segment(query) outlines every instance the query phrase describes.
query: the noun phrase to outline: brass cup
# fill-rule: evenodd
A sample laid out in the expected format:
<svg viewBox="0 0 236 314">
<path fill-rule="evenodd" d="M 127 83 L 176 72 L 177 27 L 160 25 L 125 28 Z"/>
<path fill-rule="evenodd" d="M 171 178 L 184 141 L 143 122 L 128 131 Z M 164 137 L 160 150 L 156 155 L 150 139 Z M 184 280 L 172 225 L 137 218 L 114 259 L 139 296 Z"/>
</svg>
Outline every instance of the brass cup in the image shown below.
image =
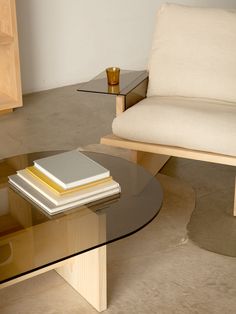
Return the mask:
<svg viewBox="0 0 236 314">
<path fill-rule="evenodd" d="M 107 79 L 109 85 L 115 85 L 119 84 L 120 68 L 116 67 L 111 67 L 106 69 Z"/>
</svg>

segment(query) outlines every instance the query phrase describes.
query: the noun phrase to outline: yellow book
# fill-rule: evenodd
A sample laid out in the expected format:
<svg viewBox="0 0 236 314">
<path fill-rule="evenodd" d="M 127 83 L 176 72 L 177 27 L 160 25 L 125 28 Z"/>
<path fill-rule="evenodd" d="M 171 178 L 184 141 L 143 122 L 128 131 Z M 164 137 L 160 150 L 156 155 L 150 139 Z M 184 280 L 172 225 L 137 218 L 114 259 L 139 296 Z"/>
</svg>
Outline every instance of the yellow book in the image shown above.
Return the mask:
<svg viewBox="0 0 236 314">
<path fill-rule="evenodd" d="M 101 183 L 104 183 L 108 181 L 112 180 L 112 177 L 110 176 L 106 178 L 95 181 L 87 184 L 69 189 L 65 190 L 56 183 L 49 178 L 44 174 L 36 168 L 33 166 L 29 167 L 27 167 L 26 170 L 33 176 L 39 180 L 46 185 L 56 193 L 62 196 L 63 195 L 74 192 L 91 187 L 97 185 Z"/>
</svg>

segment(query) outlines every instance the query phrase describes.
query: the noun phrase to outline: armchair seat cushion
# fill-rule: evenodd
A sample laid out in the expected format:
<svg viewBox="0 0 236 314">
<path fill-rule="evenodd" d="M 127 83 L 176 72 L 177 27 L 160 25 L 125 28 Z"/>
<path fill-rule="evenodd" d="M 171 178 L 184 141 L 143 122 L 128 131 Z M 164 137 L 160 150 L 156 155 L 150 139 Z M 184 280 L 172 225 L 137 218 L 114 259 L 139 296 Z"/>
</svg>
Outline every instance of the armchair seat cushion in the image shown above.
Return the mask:
<svg viewBox="0 0 236 314">
<path fill-rule="evenodd" d="M 210 152 L 227 155 L 236 156 L 236 108 L 235 103 L 226 102 L 197 98 L 156 96 L 152 96 L 145 99 L 127 110 L 114 119 L 112 127 L 113 132 L 116 136 L 130 140 L 148 143 L 175 146 L 190 149 Z"/>
</svg>

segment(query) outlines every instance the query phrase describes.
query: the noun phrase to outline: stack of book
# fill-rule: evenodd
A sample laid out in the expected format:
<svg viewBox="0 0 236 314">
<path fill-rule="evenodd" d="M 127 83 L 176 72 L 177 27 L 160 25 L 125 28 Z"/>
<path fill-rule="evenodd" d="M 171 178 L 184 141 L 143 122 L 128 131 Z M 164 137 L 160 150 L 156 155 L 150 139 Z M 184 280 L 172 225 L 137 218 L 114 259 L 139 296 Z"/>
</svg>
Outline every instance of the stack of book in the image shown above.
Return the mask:
<svg viewBox="0 0 236 314">
<path fill-rule="evenodd" d="M 40 159 L 34 161 L 34 166 L 28 167 L 22 170 L 17 171 L 17 174 L 9 176 L 9 183 L 25 195 L 35 203 L 51 215 L 69 209 L 92 202 L 120 193 L 120 186 L 110 175 L 110 171 L 77 150 L 67 152 Z"/>
</svg>

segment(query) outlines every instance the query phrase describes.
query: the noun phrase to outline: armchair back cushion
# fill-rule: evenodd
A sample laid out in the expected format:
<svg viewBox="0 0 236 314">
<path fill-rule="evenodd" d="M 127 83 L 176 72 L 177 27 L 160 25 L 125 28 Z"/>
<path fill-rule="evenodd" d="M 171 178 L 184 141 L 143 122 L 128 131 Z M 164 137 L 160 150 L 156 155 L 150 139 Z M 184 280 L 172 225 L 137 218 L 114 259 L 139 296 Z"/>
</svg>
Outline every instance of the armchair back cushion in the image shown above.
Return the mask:
<svg viewBox="0 0 236 314">
<path fill-rule="evenodd" d="M 197 97 L 215 99 L 236 103 L 236 11 L 213 8 L 196 8 L 171 4 L 164 4 L 159 8 L 149 64 L 149 83 L 147 96 L 176 96 Z"/>
</svg>

